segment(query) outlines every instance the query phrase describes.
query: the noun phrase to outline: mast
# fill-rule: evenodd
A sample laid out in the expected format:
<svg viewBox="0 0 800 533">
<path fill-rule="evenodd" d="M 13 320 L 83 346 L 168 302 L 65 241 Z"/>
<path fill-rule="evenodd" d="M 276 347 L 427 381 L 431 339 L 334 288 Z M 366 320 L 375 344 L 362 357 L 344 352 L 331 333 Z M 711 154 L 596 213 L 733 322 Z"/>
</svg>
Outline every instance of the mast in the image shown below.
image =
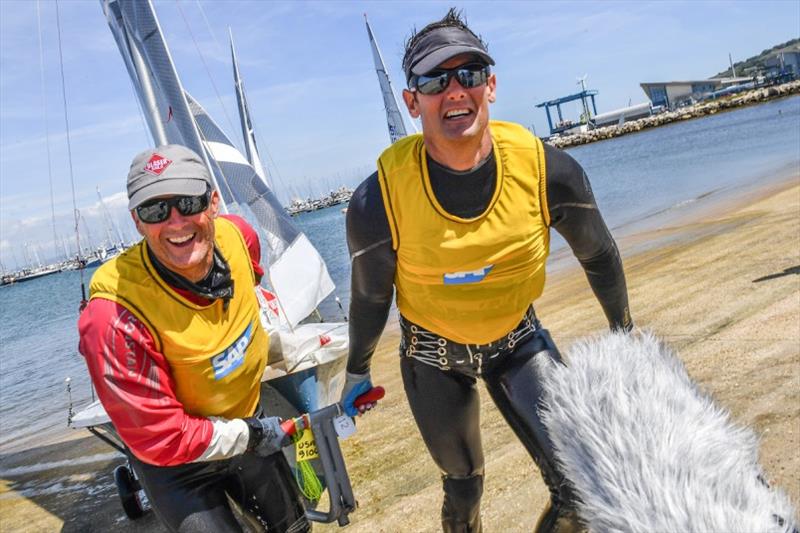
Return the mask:
<svg viewBox="0 0 800 533">
<path fill-rule="evenodd" d="M 368 35 L 370 42 L 372 53 L 385 108 L 390 139 L 391 143 L 395 142 L 408 134 L 400 111 L 400 108 L 389 77 L 381 54 L 365 12 L 364 16 Z M 418 131 L 411 121 L 411 127 L 414 133 Z"/>
<path fill-rule="evenodd" d="M 210 172 L 216 188 L 220 191 L 223 211 L 227 212 L 227 203 L 232 199 L 220 185 L 205 149 L 201 135 L 190 110 L 188 102 L 164 38 L 151 0 L 100 0 L 110 28 L 115 38 L 143 108 L 154 140 L 158 144 L 181 144 L 197 153 L 203 160 Z"/>
<path fill-rule="evenodd" d="M 120 247 L 124 247 L 124 240 L 119 226 L 115 222 L 110 212 L 104 202 L 98 186 L 97 185 L 96 190 L 100 204 L 104 219 L 107 221 L 107 232 L 110 244 L 114 245 L 110 228 L 113 228 L 117 236 L 118 240 L 116 244 Z"/>
<path fill-rule="evenodd" d="M 51 218 L 54 241 L 53 245 L 57 257 L 58 251 L 58 234 L 56 228 L 54 191 L 53 184 L 52 162 L 50 144 L 48 112 L 47 101 L 45 90 L 45 70 L 41 23 L 40 8 L 40 1 L 37 0 L 36 8 L 37 12 L 37 21 L 39 52 L 40 80 L 41 86 L 41 95 L 47 154 L 48 176 L 50 195 Z"/>
<path fill-rule="evenodd" d="M 268 186 L 270 186 L 259 155 L 256 142 L 254 129 L 250 115 L 243 84 L 238 67 L 238 63 L 233 40 L 232 30 L 229 27 L 229 36 L 234 78 L 236 94 L 244 143 L 247 159 L 258 175 Z"/>
<path fill-rule="evenodd" d="M 83 223 L 84 228 L 87 238 L 87 245 L 91 254 L 92 249 L 95 245 L 93 243 L 93 239 L 90 231 L 89 226 L 85 219 L 78 210 L 76 213 L 77 218 Z M 78 254 L 81 255 L 81 250 L 78 248 Z"/>
</svg>

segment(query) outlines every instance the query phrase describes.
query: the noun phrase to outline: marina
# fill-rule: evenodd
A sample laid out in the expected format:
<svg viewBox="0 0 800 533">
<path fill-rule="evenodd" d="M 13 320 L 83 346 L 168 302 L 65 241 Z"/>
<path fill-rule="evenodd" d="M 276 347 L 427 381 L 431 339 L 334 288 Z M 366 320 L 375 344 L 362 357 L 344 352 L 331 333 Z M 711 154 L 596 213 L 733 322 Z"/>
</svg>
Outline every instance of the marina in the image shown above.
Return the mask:
<svg viewBox="0 0 800 533">
<path fill-rule="evenodd" d="M 285 207 L 287 213 L 293 216 L 303 213 L 314 211 L 349 202 L 353 192 L 352 189 L 343 186 L 335 191 L 332 191 L 328 194 L 319 198 L 308 198 L 305 200 L 297 199 L 293 200 L 291 204 Z"/>
<path fill-rule="evenodd" d="M 126 249 L 126 246 L 116 246 L 108 248 L 103 247 L 91 251 L 85 252 L 79 256 L 47 265 L 42 265 L 27 267 L 14 271 L 9 271 L 3 272 L 0 276 L 0 286 L 9 285 L 15 283 L 19 283 L 65 271 L 70 271 L 95 267 L 111 259 Z"/>
</svg>

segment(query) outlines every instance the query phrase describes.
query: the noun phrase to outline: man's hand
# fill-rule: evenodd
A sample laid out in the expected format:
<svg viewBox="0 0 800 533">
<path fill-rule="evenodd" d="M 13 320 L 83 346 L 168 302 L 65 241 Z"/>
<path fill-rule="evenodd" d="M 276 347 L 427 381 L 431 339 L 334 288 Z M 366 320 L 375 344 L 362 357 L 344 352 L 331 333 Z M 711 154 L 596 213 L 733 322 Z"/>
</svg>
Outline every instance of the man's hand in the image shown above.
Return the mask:
<svg viewBox="0 0 800 533">
<path fill-rule="evenodd" d="M 363 404 L 358 407 L 353 406 L 355 399 L 373 388 L 369 372 L 362 374 L 353 374 L 347 371 L 345 384 L 341 396 L 340 402 L 344 410 L 347 415 L 353 417 L 372 408 L 377 403 L 367 403 Z"/>
<path fill-rule="evenodd" d="M 244 419 L 248 425 L 250 430 L 250 434 L 248 444 L 248 450 L 252 450 L 260 456 L 265 457 L 280 451 L 284 447 L 291 443 L 291 437 L 281 427 L 281 419 L 278 417 L 253 417 Z"/>
</svg>

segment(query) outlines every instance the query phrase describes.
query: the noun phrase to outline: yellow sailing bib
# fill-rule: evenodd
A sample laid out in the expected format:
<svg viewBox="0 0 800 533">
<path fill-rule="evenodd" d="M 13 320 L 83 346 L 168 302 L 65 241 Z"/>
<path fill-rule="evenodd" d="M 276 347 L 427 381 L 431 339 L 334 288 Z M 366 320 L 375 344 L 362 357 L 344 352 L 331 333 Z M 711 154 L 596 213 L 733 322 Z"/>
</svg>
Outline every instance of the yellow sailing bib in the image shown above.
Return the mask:
<svg viewBox="0 0 800 533">
<path fill-rule="evenodd" d="M 460 343 L 483 344 L 499 339 L 519 323 L 530 303 L 542 294 L 545 277 L 545 262 L 549 249 L 549 220 L 546 202 L 544 153 L 541 141 L 519 125 L 491 120 L 490 127 L 497 170 L 496 190 L 485 212 L 473 219 L 463 219 L 446 212 L 435 198 L 429 180 L 425 148 L 421 133 L 399 140 L 382 154 L 378 160 L 379 182 L 397 256 L 395 280 L 398 308 L 404 317 L 444 337 Z"/>
<path fill-rule="evenodd" d="M 197 305 L 177 293 L 156 272 L 147 254 L 144 241 L 99 268 L 93 276 L 90 287 L 90 298 L 104 298 L 123 305 L 145 324 L 155 341 L 156 347 L 167 358 L 176 386 L 176 395 L 188 413 L 199 416 L 218 416 L 226 418 L 246 417 L 254 413 L 259 400 L 261 378 L 267 359 L 269 340 L 259 323 L 259 306 L 253 290 L 255 279 L 249 254 L 242 235 L 232 222 L 219 218 L 215 222 L 215 244 L 229 263 L 234 284 L 234 294 L 227 309 L 223 311 L 223 302 L 218 300 L 209 305 Z"/>
</svg>

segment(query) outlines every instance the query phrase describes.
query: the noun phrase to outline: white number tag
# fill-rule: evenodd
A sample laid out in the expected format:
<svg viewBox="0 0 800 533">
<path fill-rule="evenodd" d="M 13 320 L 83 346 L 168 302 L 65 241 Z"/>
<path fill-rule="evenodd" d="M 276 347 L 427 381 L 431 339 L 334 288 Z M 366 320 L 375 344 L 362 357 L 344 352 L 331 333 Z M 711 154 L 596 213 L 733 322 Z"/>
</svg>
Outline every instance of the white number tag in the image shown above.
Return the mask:
<svg viewBox="0 0 800 533">
<path fill-rule="evenodd" d="M 342 415 L 334 419 L 334 427 L 337 434 L 341 439 L 345 439 L 355 433 L 356 429 L 353 419 L 346 415 Z"/>
</svg>

